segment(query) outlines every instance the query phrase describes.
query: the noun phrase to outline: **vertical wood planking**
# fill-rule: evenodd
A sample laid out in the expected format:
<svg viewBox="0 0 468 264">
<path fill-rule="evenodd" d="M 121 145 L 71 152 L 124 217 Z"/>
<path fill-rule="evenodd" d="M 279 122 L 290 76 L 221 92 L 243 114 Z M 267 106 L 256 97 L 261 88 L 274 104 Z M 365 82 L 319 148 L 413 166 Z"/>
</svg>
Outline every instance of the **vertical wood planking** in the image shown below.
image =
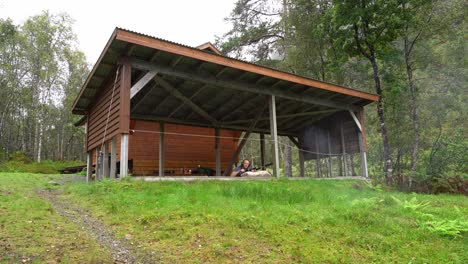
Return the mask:
<svg viewBox="0 0 468 264">
<path fill-rule="evenodd" d="M 164 148 L 165 144 L 164 139 L 165 134 L 164 133 L 164 123 L 162 122 L 160 122 L 160 127 L 159 125 L 160 130 L 159 137 L 159 175 L 160 177 L 164 176 L 164 166 L 165 152 Z"/>
<path fill-rule="evenodd" d="M 220 130 L 219 128 L 215 128 L 215 144 L 216 168 L 216 176 L 220 176 L 221 174 L 221 153 L 220 136 Z"/>
<path fill-rule="evenodd" d="M 331 145 L 330 132 L 327 128 L 327 136 L 328 148 L 328 152 L 329 156 L 328 159 L 329 163 L 328 161 L 329 169 L 329 177 L 333 177 L 332 168 L 333 168 L 332 165 L 332 154 Z"/>
<path fill-rule="evenodd" d="M 315 137 L 316 155 L 316 178 L 320 178 L 321 176 L 321 170 L 320 165 L 321 167 L 320 160 L 320 153 L 318 137 L 318 130 L 316 130 Z"/>
<path fill-rule="evenodd" d="M 340 132 L 341 138 L 342 152 L 342 156 L 344 168 L 344 175 L 341 176 L 347 176 L 348 172 L 347 167 L 346 150 L 344 134 L 343 123 L 341 120 L 340 125 Z"/>
</svg>

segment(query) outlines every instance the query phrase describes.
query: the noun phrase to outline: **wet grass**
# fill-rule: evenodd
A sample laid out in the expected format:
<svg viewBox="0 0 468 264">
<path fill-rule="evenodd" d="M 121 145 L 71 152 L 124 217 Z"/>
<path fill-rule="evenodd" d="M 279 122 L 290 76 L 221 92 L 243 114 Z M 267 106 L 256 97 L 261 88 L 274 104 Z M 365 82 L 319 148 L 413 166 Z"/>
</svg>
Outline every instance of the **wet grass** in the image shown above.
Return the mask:
<svg viewBox="0 0 468 264">
<path fill-rule="evenodd" d="M 468 198 L 463 196 L 408 194 L 377 189 L 358 181 L 297 181 L 277 180 L 265 182 L 158 182 L 104 181 L 90 184 L 76 183 L 65 186 L 65 196 L 91 211 L 121 237 L 130 234 L 133 242 L 157 254 L 163 262 L 201 263 L 212 262 L 283 263 L 287 262 L 310 263 L 468 263 Z"/>
<path fill-rule="evenodd" d="M 53 188 L 47 182 L 59 176 L 22 173 L 8 173 L 0 172 L 0 263 L 113 263 L 110 254 L 100 246 L 86 233 L 55 212 L 52 206 L 37 195 L 35 191 L 40 188 Z"/>
</svg>

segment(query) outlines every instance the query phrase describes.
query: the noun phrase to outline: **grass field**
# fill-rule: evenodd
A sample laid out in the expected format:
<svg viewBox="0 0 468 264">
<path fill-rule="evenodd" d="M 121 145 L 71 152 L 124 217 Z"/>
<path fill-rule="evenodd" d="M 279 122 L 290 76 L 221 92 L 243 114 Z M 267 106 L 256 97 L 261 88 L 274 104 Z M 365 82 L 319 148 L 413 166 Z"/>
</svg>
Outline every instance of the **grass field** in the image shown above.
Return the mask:
<svg viewBox="0 0 468 264">
<path fill-rule="evenodd" d="M 364 182 L 354 181 L 289 181 L 285 180 L 264 182 L 155 182 L 151 183 L 127 181 L 118 182 L 106 180 L 95 184 L 75 183 L 64 186 L 53 187 L 63 190 L 62 198 L 89 210 L 120 238 L 130 235 L 132 243 L 155 253 L 162 263 L 217 263 L 221 262 L 236 263 L 463 263 L 468 263 L 468 198 L 463 196 L 406 194 L 372 188 Z M 39 254 L 43 259 L 54 258 L 41 250 L 51 246 L 41 246 L 64 243 L 69 252 L 61 251 L 67 259 L 77 254 L 79 258 L 106 258 L 93 243 L 86 243 L 88 256 L 80 255 L 85 253 L 74 251 L 68 238 L 80 236 L 79 230 L 62 221 L 49 207 L 31 192 L 32 188 L 44 187 L 51 176 L 43 176 L 27 174 L 1 174 L 0 179 L 1 206 L 0 232 L 7 235 L 7 242 L 13 246 L 13 252 Z M 86 239 L 84 234 L 77 242 L 81 247 Z M 32 220 L 39 227 L 33 227 L 27 222 Z M 11 252 L 0 247 L 0 253 Z M 31 241 L 33 246 L 25 246 L 26 241 Z"/>
<path fill-rule="evenodd" d="M 283 263 L 287 262 L 364 263 L 468 263 L 468 198 L 462 196 L 405 194 L 396 192 L 385 192 L 370 188 L 364 182 L 342 181 L 309 181 L 236 182 L 200 182 L 196 183 L 164 182 L 157 183 L 104 181 L 96 184 L 75 184 L 66 187 L 67 196 L 84 207 L 89 208 L 120 235 L 131 234 L 136 242 L 156 252 L 164 262 L 246 262 Z"/>
<path fill-rule="evenodd" d="M 108 252 L 99 245 L 85 232 L 56 213 L 51 206 L 37 195 L 36 190 L 50 186 L 46 183 L 57 176 L 48 175 L 19 173 L 6 173 L 0 172 L 0 263 L 19 263 L 23 262 L 32 263 L 108 263 L 112 261 L 111 257 Z"/>
</svg>

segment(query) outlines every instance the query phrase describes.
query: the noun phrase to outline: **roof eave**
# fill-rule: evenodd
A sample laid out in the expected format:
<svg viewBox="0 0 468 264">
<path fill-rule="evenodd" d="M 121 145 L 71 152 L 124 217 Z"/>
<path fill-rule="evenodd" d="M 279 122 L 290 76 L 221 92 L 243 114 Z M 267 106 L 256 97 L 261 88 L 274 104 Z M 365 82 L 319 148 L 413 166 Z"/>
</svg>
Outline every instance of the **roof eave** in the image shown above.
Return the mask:
<svg viewBox="0 0 468 264">
<path fill-rule="evenodd" d="M 83 85 L 80 89 L 78 96 L 75 99 L 72 108 L 72 113 L 75 114 L 84 114 L 84 110 L 78 109 L 77 110 L 76 106 L 79 100 L 82 96 L 84 91 L 88 85 L 95 72 L 100 64 L 107 51 L 111 45 L 114 40 L 116 39 L 118 28 L 115 28 L 112 34 L 104 48 L 95 64 L 94 64 L 93 68 L 89 74 L 88 75 L 86 80 Z"/>
</svg>

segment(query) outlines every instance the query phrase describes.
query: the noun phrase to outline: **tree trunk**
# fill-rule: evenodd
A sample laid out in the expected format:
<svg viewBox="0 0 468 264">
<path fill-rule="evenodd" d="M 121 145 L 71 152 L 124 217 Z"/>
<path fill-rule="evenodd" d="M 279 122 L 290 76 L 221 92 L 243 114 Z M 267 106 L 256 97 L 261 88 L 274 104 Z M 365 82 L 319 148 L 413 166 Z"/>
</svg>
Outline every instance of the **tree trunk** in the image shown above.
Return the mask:
<svg viewBox="0 0 468 264">
<path fill-rule="evenodd" d="M 411 98 L 411 116 L 414 134 L 412 153 L 411 164 L 411 171 L 413 175 L 416 170 L 418 160 L 419 140 L 420 142 L 419 135 L 420 137 L 419 128 L 419 120 L 418 111 L 417 92 L 416 87 L 414 81 L 412 65 L 411 61 L 410 52 L 406 47 L 408 45 L 405 45 L 405 54 L 406 70 Z"/>
<path fill-rule="evenodd" d="M 375 84 L 376 93 L 379 95 L 379 99 L 377 103 L 377 112 L 380 124 L 380 129 L 383 145 L 384 171 L 385 181 L 387 184 L 391 184 L 392 176 L 392 161 L 389 143 L 388 139 L 388 135 L 385 123 L 384 113 L 383 109 L 382 90 L 381 86 L 379 70 L 376 58 L 375 59 L 375 55 L 371 50 L 371 55 L 369 59 L 371 63 L 373 70 L 373 76 Z"/>
<path fill-rule="evenodd" d="M 43 126 L 41 121 L 39 121 L 39 125 L 38 142 L 37 153 L 37 157 L 36 161 L 39 163 L 41 162 L 42 144 L 43 130 Z"/>
</svg>

